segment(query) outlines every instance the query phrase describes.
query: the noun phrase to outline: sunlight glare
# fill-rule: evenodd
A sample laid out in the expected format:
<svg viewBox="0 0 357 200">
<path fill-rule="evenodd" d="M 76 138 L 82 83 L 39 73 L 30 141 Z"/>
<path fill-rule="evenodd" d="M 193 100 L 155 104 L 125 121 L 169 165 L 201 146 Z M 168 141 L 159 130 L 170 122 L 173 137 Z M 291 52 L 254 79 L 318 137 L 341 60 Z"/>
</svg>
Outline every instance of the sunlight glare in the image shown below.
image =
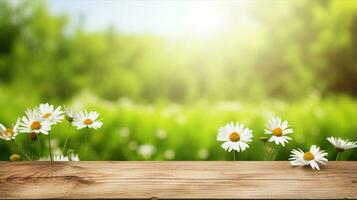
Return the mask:
<svg viewBox="0 0 357 200">
<path fill-rule="evenodd" d="M 200 37 L 206 38 L 210 36 L 214 35 L 221 30 L 225 26 L 229 16 L 228 8 L 223 5 L 216 2 L 206 3 L 208 2 L 195 2 L 190 6 L 186 21 L 187 19 L 187 31 L 195 36 Z"/>
</svg>

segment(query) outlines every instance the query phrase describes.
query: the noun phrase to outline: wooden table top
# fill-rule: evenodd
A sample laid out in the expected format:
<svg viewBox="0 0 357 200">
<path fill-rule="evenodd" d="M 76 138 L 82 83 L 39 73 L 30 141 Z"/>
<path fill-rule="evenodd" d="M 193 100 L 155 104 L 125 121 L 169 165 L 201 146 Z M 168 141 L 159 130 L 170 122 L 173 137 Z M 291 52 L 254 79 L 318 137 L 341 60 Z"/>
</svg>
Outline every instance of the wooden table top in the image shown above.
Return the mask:
<svg viewBox="0 0 357 200">
<path fill-rule="evenodd" d="M 317 171 L 307 167 L 291 167 L 287 161 L 276 161 L 272 162 L 258 161 L 196 161 L 192 162 L 182 161 L 162 162 L 92 161 L 70 162 L 23 162 L 0 162 L 0 199 L 13 198 L 30 199 L 51 198 L 96 199 L 100 198 L 109 199 L 127 198 L 154 199 L 190 199 L 194 198 L 199 199 L 344 199 L 348 198 L 357 199 L 357 162 L 349 161 L 328 162 L 328 165 Z"/>
</svg>

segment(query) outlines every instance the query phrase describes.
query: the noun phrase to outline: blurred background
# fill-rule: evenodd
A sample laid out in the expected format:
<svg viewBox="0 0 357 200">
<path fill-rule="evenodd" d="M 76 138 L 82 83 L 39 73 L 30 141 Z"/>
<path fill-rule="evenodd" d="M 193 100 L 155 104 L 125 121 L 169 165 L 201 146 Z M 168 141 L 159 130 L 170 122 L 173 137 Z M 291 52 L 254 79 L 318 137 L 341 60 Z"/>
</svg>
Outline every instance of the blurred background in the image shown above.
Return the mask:
<svg viewBox="0 0 357 200">
<path fill-rule="evenodd" d="M 76 110 L 85 109 L 99 111 L 105 125 L 97 131 L 90 131 L 87 144 L 87 153 L 79 155 L 82 160 L 232 160 L 232 154 L 224 151 L 216 140 L 217 129 L 231 121 L 237 121 L 245 124 L 252 129 L 255 137 L 249 149 L 237 156 L 243 160 L 264 160 L 264 145 L 258 138 L 264 135 L 265 120 L 272 116 L 278 116 L 289 121 L 295 133 L 291 135 L 294 140 L 281 149 L 277 159 L 286 160 L 292 148 L 301 148 L 306 151 L 313 143 L 329 151 L 329 159 L 335 159 L 335 150 L 326 140 L 327 136 L 336 136 L 352 140 L 357 140 L 357 2 L 332 0 L 272 1 L 105 1 L 82 0 L 44 1 L 0 0 L 0 123 L 9 126 L 15 123 L 17 117 L 24 115 L 24 110 L 45 102 L 60 106 L 65 105 Z M 55 126 L 52 133 L 54 153 L 60 153 L 68 131 L 70 135 L 69 146 L 76 153 L 83 144 L 85 131 L 77 131 L 64 122 Z M 30 140 L 27 134 L 20 134 L 16 139 L 17 143 L 34 155 L 38 155 L 39 144 Z M 5 160 L 16 151 L 10 142 L 0 140 L 0 159 Z M 357 160 L 356 150 L 352 150 L 341 154 L 341 160 Z"/>
</svg>

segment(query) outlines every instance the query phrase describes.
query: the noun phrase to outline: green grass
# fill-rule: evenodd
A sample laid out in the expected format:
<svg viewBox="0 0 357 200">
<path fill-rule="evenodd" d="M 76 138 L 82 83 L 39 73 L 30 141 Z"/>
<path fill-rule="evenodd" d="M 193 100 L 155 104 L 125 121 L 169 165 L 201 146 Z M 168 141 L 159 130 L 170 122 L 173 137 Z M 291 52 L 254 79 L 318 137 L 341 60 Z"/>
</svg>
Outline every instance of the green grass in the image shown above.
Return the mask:
<svg viewBox="0 0 357 200">
<path fill-rule="evenodd" d="M 81 160 L 166 160 L 165 151 L 175 152 L 174 160 L 232 160 L 232 154 L 224 151 L 216 140 L 217 129 L 231 121 L 244 123 L 248 127 L 253 130 L 254 140 L 247 151 L 238 154 L 239 160 L 264 160 L 264 146 L 258 137 L 263 136 L 265 121 L 269 116 L 275 115 L 288 120 L 295 133 L 291 134 L 293 139 L 285 148 L 281 148 L 276 160 L 287 160 L 292 148 L 299 148 L 306 150 L 314 143 L 329 152 L 328 159 L 335 159 L 335 152 L 332 146 L 326 141 L 326 137 L 331 135 L 341 137 L 345 139 L 356 140 L 357 126 L 357 101 L 350 98 L 339 97 L 322 100 L 316 96 L 290 104 L 284 102 L 273 100 L 257 103 L 222 102 L 216 103 L 198 102 L 191 105 L 166 104 L 158 105 L 136 104 L 128 100 L 121 100 L 117 102 L 110 102 L 101 100 L 89 95 L 80 95 L 69 104 L 78 109 L 86 108 L 100 112 L 105 126 L 98 130 L 83 130 L 77 131 L 74 127 L 70 127 L 70 134 L 69 147 L 75 151 L 79 151 L 85 145 L 86 152 L 79 153 Z M 35 106 L 35 102 L 29 102 L 27 106 L 23 100 L 13 101 L 13 105 L 3 99 L 0 103 L 3 113 L 0 120 L 6 124 L 15 122 L 17 115 L 22 115 L 25 107 Z M 59 153 L 68 132 L 68 122 L 64 122 L 54 127 L 52 133 L 54 152 Z M 38 143 L 30 141 L 26 134 L 20 134 L 15 141 L 35 155 L 40 151 Z M 0 140 L 1 160 L 7 160 L 14 150 L 10 142 Z M 144 157 L 138 153 L 137 147 L 144 144 L 151 144 L 156 148 L 155 153 L 150 157 Z M 340 160 L 357 160 L 355 149 L 342 153 Z M 46 136 L 41 135 L 43 145 L 47 144 Z M 47 148 L 44 148 L 43 155 L 48 155 Z M 85 134 L 88 134 L 88 141 L 84 142 Z"/>
</svg>

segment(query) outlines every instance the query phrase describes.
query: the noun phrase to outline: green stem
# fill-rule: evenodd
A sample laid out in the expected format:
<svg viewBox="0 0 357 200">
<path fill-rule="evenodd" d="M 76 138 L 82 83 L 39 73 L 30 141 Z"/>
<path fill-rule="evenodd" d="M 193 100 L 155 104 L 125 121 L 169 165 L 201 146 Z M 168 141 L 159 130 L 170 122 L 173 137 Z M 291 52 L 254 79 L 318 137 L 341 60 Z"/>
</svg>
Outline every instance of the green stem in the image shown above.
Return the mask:
<svg viewBox="0 0 357 200">
<path fill-rule="evenodd" d="M 280 149 L 280 146 L 276 146 L 278 147 L 274 148 L 274 151 L 273 151 L 271 160 L 274 161 L 275 161 L 276 158 Z"/>
<path fill-rule="evenodd" d="M 337 152 L 336 157 L 336 159 L 334 160 L 338 161 L 341 153 Z"/>
<path fill-rule="evenodd" d="M 53 160 L 51 146 L 51 133 L 49 132 L 48 137 L 48 139 L 49 151 L 51 163 Z"/>
<path fill-rule="evenodd" d="M 24 149 L 19 148 L 19 147 L 12 138 L 11 140 L 12 142 L 15 146 L 18 151 L 22 153 L 20 154 L 22 154 L 30 160 L 32 160 L 32 159 L 29 155 L 25 153 L 26 152 L 22 150 Z"/>
<path fill-rule="evenodd" d="M 267 147 L 266 142 L 264 142 L 263 149 L 264 152 L 263 155 L 264 156 L 267 154 L 267 149 L 268 151 Z M 266 160 L 266 157 L 263 158 L 263 160 Z"/>
<path fill-rule="evenodd" d="M 67 137 L 65 143 L 63 147 L 63 154 L 66 155 L 67 153 L 66 149 L 70 134 L 70 130 L 71 124 L 69 121 L 67 133 Z"/>
<path fill-rule="evenodd" d="M 88 128 L 86 128 L 86 130 L 84 134 L 84 145 L 83 143 L 81 151 L 83 154 L 82 153 L 83 157 L 84 159 L 86 157 L 87 149 L 88 134 Z"/>
<path fill-rule="evenodd" d="M 234 161 L 236 161 L 236 157 L 235 150 L 233 150 L 233 157 Z"/>
<path fill-rule="evenodd" d="M 40 159 L 43 155 L 43 146 L 40 140 L 40 134 L 37 135 L 37 140 L 40 146 L 40 157 L 39 155 Z"/>
<path fill-rule="evenodd" d="M 267 161 L 268 159 L 269 153 L 270 155 L 270 150 L 269 145 L 268 145 L 264 143 L 264 147 L 265 155 L 264 160 Z"/>
<path fill-rule="evenodd" d="M 274 152 L 274 147 L 271 147 L 268 155 L 267 159 L 269 162 L 271 157 L 273 150 Z"/>
</svg>

